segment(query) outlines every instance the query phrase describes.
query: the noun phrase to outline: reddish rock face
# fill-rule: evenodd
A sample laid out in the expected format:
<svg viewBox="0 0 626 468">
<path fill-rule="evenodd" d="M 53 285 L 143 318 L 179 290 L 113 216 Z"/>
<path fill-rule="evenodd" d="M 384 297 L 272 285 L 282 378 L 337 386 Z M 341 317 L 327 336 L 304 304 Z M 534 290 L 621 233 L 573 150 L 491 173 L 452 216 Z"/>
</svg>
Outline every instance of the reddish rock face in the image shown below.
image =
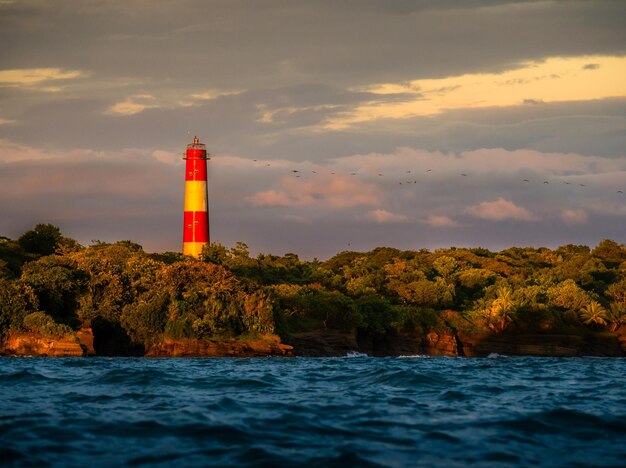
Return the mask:
<svg viewBox="0 0 626 468">
<path fill-rule="evenodd" d="M 80 342 L 80 343 L 84 348 L 87 356 L 92 356 L 96 355 L 94 347 L 94 336 L 91 328 L 83 328 L 75 333 L 76 335 Z"/>
<path fill-rule="evenodd" d="M 246 341 L 239 341 L 235 339 L 223 341 L 215 341 L 191 339 L 169 340 L 154 345 L 146 349 L 146 357 L 252 357 L 275 356 L 291 356 L 293 347 L 280 343 L 279 337 L 271 336 L 266 336 L 261 339 Z"/>
<path fill-rule="evenodd" d="M 31 333 L 25 333 L 13 332 L 6 340 L 3 346 L 0 350 L 0 355 L 17 356 L 37 356 L 60 357 L 81 357 L 86 355 L 86 351 L 72 334 L 61 338 L 53 338 Z"/>
<path fill-rule="evenodd" d="M 426 353 L 430 355 L 436 355 L 457 356 L 458 354 L 457 341 L 453 334 L 448 332 L 431 332 L 426 335 L 424 342 Z"/>
</svg>

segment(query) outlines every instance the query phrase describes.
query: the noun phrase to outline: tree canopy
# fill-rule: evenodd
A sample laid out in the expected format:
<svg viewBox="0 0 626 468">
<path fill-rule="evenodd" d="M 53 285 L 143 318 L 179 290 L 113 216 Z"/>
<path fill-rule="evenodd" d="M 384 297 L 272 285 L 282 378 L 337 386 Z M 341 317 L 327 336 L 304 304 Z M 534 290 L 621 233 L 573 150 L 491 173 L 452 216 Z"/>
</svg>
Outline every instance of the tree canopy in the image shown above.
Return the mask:
<svg viewBox="0 0 626 468">
<path fill-rule="evenodd" d="M 476 327 L 495 333 L 520 331 L 555 332 L 616 331 L 626 323 L 626 246 L 606 239 L 593 249 L 586 246 L 566 245 L 555 249 L 514 247 L 496 253 L 482 248 L 403 251 L 385 247 L 366 252 L 344 251 L 323 262 L 300 260 L 296 254 L 250 256 L 248 246 L 241 242 L 230 248 L 214 242 L 206 248 L 200 261 L 174 252 L 146 254 L 141 246 L 128 240 L 112 243 L 97 242 L 87 248 L 62 235 L 57 226 L 39 224 L 15 240 L 0 237 L 0 334 L 21 329 L 51 334 L 69 332 L 94 323 L 121 331 L 130 342 L 142 345 L 169 338 L 221 339 L 227 337 L 280 333 L 283 337 L 308 331 L 383 334 L 391 331 L 426 330 L 452 325 L 450 317 L 456 317 L 454 326 Z"/>
</svg>

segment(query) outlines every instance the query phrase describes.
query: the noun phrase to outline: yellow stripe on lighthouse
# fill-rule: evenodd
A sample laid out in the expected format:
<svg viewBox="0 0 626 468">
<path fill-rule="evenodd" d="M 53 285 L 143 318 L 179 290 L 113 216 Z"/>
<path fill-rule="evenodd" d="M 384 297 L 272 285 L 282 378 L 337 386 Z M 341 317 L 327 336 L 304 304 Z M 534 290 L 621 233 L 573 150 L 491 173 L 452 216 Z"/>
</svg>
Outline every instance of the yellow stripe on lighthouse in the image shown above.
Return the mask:
<svg viewBox="0 0 626 468">
<path fill-rule="evenodd" d="M 207 211 L 207 181 L 185 181 L 185 194 L 184 211 L 190 212 L 199 211 Z"/>
<path fill-rule="evenodd" d="M 202 253 L 204 246 L 209 244 L 206 242 L 184 242 L 183 247 L 183 255 L 189 255 L 194 257 L 199 258 Z"/>
</svg>

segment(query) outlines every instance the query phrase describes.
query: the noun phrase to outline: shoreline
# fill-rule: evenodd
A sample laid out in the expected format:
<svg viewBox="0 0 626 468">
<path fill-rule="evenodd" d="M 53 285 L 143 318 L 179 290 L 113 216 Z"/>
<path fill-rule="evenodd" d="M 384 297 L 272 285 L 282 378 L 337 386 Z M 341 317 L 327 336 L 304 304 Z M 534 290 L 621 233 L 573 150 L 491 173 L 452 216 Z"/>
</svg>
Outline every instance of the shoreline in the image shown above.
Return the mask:
<svg viewBox="0 0 626 468">
<path fill-rule="evenodd" d="M 36 333 L 14 332 L 7 337 L 0 348 L 0 357 L 138 357 L 158 358 L 181 357 L 197 358 L 212 357 L 340 357 L 355 353 L 376 357 L 427 356 L 484 357 L 494 354 L 509 356 L 558 357 L 626 357 L 626 335 L 620 331 L 613 333 L 589 333 L 585 335 L 524 333 L 514 334 L 483 334 L 469 335 L 448 330 L 432 331 L 425 333 L 399 333 L 380 335 L 357 333 L 342 333 L 329 330 L 295 334 L 284 340 L 274 334 L 245 340 L 233 338 L 222 340 L 182 339 L 177 340 L 165 339 L 132 352 L 121 352 L 113 347 L 100 348 L 94 336 L 83 329 L 78 334 L 61 337 L 46 337 Z"/>
</svg>

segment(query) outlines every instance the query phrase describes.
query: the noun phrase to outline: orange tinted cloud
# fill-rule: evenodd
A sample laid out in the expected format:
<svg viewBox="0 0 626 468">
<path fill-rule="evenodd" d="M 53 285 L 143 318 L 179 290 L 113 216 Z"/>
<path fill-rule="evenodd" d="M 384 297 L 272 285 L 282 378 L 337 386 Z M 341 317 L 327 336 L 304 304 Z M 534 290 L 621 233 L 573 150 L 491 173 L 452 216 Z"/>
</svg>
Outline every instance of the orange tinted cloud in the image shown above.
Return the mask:
<svg viewBox="0 0 626 468">
<path fill-rule="evenodd" d="M 367 219 L 381 224 L 386 223 L 393 223 L 408 222 L 408 217 L 402 214 L 395 213 L 382 209 L 377 209 L 368 212 L 365 217 Z"/>
<path fill-rule="evenodd" d="M 499 199 L 489 202 L 483 202 L 473 206 L 469 207 L 465 210 L 466 213 L 478 218 L 488 220 L 498 221 L 510 219 L 524 221 L 533 221 L 537 219 L 530 211 L 517 205 L 513 202 L 500 197 Z"/>
<path fill-rule="evenodd" d="M 358 206 L 379 206 L 384 196 L 379 188 L 372 184 L 363 182 L 347 176 L 338 175 L 332 177 L 321 175 L 319 179 L 313 180 L 304 180 L 292 177 L 283 177 L 280 182 L 281 189 L 258 192 L 248 198 L 248 201 L 257 206 L 283 206 L 294 207 L 315 206 L 337 208 L 346 208 Z"/>
<path fill-rule="evenodd" d="M 407 83 L 382 83 L 359 89 L 382 96 L 403 93 L 414 96 L 402 101 L 393 98 L 387 101 L 367 103 L 326 123 L 325 127 L 329 129 L 341 129 L 357 123 L 386 119 L 398 119 L 439 114 L 448 110 L 520 105 L 526 103 L 578 101 L 626 96 L 626 56 L 580 56 L 576 57 L 554 57 L 541 61 L 531 61 L 523 63 L 512 69 L 497 73 L 467 74 L 442 78 L 413 80 Z"/>
</svg>

